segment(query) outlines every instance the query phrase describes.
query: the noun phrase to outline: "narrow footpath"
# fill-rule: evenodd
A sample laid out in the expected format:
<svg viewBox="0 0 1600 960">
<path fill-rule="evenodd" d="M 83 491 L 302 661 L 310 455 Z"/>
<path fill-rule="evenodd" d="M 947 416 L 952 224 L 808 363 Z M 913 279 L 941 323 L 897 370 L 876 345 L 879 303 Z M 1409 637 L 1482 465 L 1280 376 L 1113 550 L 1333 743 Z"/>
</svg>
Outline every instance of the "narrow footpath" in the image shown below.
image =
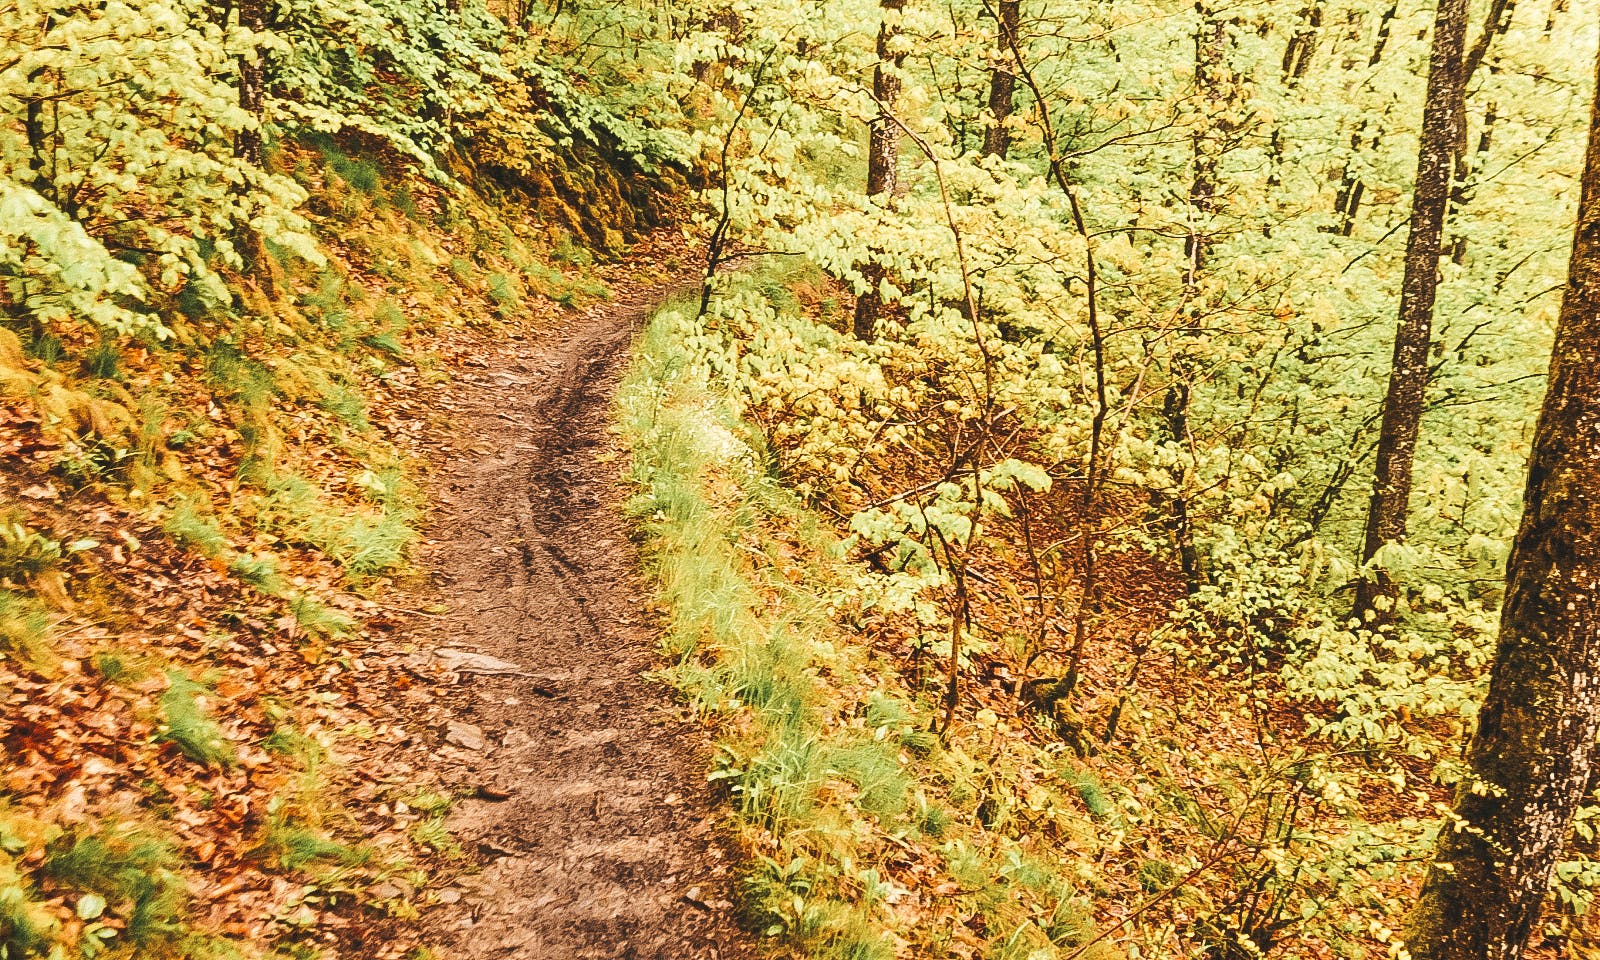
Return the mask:
<svg viewBox="0 0 1600 960">
<path fill-rule="evenodd" d="M 704 734 L 681 717 L 667 689 L 640 676 L 657 665 L 653 620 L 622 511 L 624 458 L 611 431 L 612 399 L 634 335 L 667 287 L 631 289 L 575 317 L 565 329 L 493 342 L 441 389 L 439 413 L 447 423 L 429 485 L 434 514 L 418 562 L 428 578 L 406 601 L 414 609 L 447 611 L 424 618 L 402 640 L 458 678 L 430 727 L 438 742 L 429 763 L 463 794 L 448 822 L 458 842 L 484 866 L 456 882 L 448 906 L 428 912 L 429 942 L 448 960 L 610 958 L 693 960 L 756 955 L 731 918 L 732 855 L 724 845 L 705 778 L 708 748 Z"/>
</svg>

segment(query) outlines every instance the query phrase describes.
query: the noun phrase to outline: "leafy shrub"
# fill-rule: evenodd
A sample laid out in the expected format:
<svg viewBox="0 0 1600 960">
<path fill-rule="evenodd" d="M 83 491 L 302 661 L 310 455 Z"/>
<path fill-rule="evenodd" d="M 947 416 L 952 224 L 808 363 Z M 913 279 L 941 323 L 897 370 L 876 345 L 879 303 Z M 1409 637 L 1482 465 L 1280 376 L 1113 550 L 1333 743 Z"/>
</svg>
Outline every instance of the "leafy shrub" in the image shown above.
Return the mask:
<svg viewBox="0 0 1600 960">
<path fill-rule="evenodd" d="M 27 843 L 9 829 L 4 817 L 0 817 L 0 957 L 17 960 L 46 954 L 53 944 L 58 925 L 39 899 L 38 891 L 18 867 L 16 858 L 27 851 Z M 0 815 L 5 813 L 4 805 L 0 805 Z"/>
<path fill-rule="evenodd" d="M 118 912 L 125 920 L 125 938 L 132 946 L 141 947 L 180 935 L 186 888 L 177 871 L 180 861 L 170 845 L 152 835 L 129 826 L 109 825 L 71 832 L 49 845 L 40 873 L 55 885 L 96 895 L 104 907 Z"/>
<path fill-rule="evenodd" d="M 21 582 L 56 570 L 63 561 L 65 550 L 60 542 L 29 528 L 19 521 L 0 515 L 0 579 Z"/>
</svg>

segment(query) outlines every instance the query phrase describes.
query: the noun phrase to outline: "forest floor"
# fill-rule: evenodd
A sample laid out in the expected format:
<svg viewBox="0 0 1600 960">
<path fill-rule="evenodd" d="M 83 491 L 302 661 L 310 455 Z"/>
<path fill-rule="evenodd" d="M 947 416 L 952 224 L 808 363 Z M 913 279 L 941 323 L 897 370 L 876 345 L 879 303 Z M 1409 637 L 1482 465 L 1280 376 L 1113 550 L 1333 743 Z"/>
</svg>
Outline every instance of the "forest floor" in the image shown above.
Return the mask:
<svg viewBox="0 0 1600 960">
<path fill-rule="evenodd" d="M 482 868 L 458 879 L 443 908 L 427 912 L 425 941 L 450 958 L 731 958 L 751 955 L 730 914 L 734 862 L 706 783 L 708 740 L 676 707 L 669 689 L 642 676 L 657 665 L 655 621 L 623 512 L 625 459 L 611 431 L 613 393 L 638 328 L 674 285 L 669 278 L 630 286 L 612 282 L 619 293 L 548 331 L 477 335 L 453 356 L 453 376 L 434 406 L 428 486 L 434 509 L 417 562 L 418 581 L 393 601 L 397 617 L 415 625 L 392 636 L 392 654 L 427 683 L 394 691 L 394 712 L 432 734 L 412 744 L 413 764 L 432 771 L 459 797 L 448 820 L 453 838 Z"/>
</svg>

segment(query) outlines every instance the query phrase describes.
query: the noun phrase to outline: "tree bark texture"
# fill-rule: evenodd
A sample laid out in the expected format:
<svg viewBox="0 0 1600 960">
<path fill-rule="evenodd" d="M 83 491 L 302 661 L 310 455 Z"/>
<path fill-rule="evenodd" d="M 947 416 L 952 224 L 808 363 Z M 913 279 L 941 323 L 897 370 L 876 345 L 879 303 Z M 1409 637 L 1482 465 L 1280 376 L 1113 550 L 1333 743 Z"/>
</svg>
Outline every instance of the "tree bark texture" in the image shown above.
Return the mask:
<svg viewBox="0 0 1600 960">
<path fill-rule="evenodd" d="M 900 130 L 891 117 L 903 85 L 899 72 L 905 54 L 895 51 L 900 15 L 906 0 L 881 0 L 882 17 L 877 38 L 878 63 L 874 72 L 874 96 L 878 106 L 878 115 L 870 124 L 869 134 L 867 195 L 887 203 L 897 191 Z M 879 319 L 884 305 L 880 289 L 887 272 L 880 263 L 870 260 L 861 267 L 867 289 L 857 299 L 852 332 L 859 340 L 875 340 Z"/>
<path fill-rule="evenodd" d="M 1020 21 L 1020 0 L 1001 0 L 997 7 L 998 29 L 996 63 L 991 74 L 988 108 L 992 118 L 985 132 L 983 155 L 1006 159 L 1010 144 L 1010 131 L 1006 122 L 1014 111 L 1016 78 L 1011 69 L 1010 50 L 1016 39 Z"/>
<path fill-rule="evenodd" d="M 1414 960 L 1515 960 L 1522 955 L 1546 898 L 1550 872 L 1560 856 L 1576 810 L 1588 788 L 1600 719 L 1600 102 L 1592 115 L 1575 239 L 1542 411 L 1537 425 L 1525 494 L 1524 512 L 1508 564 L 1506 597 L 1489 689 L 1467 757 L 1472 772 L 1455 799 L 1455 814 L 1467 827 L 1442 829 L 1435 859 L 1408 927 L 1408 946 Z"/>
<path fill-rule="evenodd" d="M 255 122 L 255 126 L 239 130 L 235 139 L 235 156 L 257 166 L 261 165 L 263 143 L 260 125 L 264 117 L 265 71 L 265 52 L 256 48 L 239 56 L 239 105 Z M 239 25 L 255 33 L 265 32 L 268 23 L 267 4 L 270 0 L 238 0 Z"/>
<path fill-rule="evenodd" d="M 1435 19 L 1410 227 L 1405 256 L 1397 333 L 1381 424 L 1374 481 L 1362 554 L 1363 562 L 1371 561 L 1385 544 L 1405 540 L 1414 461 L 1429 372 L 1428 359 L 1445 216 L 1461 132 L 1467 0 L 1440 0 Z M 1380 570 L 1358 582 L 1355 615 L 1364 619 L 1391 605 L 1397 594 L 1392 580 Z"/>
<path fill-rule="evenodd" d="M 1227 117 L 1235 99 L 1236 86 L 1232 79 L 1227 56 L 1227 21 L 1216 16 L 1207 0 L 1196 0 L 1195 9 L 1198 20 L 1194 42 L 1194 79 L 1196 92 L 1207 113 L 1191 135 L 1193 167 L 1189 198 L 1192 222 L 1186 238 L 1185 253 L 1189 261 L 1190 283 L 1204 270 L 1211 243 L 1209 222 L 1216 209 L 1218 165 L 1231 129 Z"/>
</svg>

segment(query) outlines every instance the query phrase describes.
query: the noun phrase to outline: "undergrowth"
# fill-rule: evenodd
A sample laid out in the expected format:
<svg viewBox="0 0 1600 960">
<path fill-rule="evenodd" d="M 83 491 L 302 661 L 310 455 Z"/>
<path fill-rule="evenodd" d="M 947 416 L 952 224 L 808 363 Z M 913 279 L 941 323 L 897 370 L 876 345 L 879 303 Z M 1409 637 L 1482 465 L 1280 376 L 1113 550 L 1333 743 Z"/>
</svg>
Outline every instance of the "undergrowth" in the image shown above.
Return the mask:
<svg viewBox="0 0 1600 960">
<path fill-rule="evenodd" d="M 831 960 L 888 960 L 906 942 L 925 950 L 950 950 L 959 942 L 984 941 L 990 957 L 1044 957 L 1070 954 L 1081 946 L 1100 958 L 1117 956 L 1109 946 L 1091 943 L 1090 880 L 1002 823 L 1018 811 L 995 801 L 1012 791 L 985 781 L 1004 774 L 1003 754 L 1021 748 L 994 728 L 979 726 L 942 741 L 930 731 L 938 710 L 835 626 L 849 599 L 843 560 L 825 525 L 774 478 L 761 441 L 686 345 L 679 313 L 670 306 L 657 313 L 640 343 L 636 364 L 620 392 L 622 429 L 632 447 L 635 494 L 628 508 L 647 535 L 647 566 L 668 615 L 662 650 L 673 662 L 662 674 L 718 732 L 718 758 L 711 774 L 732 809 L 750 864 L 739 884 L 738 909 L 745 925 L 809 956 Z M 1069 830 L 1090 830 L 1088 818 L 1062 802 L 1049 809 Z M 1001 773 L 979 766 L 978 754 Z"/>
</svg>

